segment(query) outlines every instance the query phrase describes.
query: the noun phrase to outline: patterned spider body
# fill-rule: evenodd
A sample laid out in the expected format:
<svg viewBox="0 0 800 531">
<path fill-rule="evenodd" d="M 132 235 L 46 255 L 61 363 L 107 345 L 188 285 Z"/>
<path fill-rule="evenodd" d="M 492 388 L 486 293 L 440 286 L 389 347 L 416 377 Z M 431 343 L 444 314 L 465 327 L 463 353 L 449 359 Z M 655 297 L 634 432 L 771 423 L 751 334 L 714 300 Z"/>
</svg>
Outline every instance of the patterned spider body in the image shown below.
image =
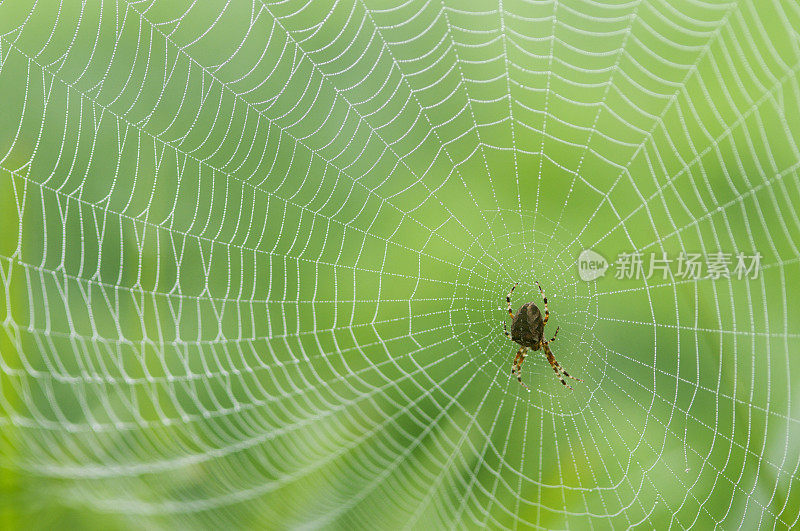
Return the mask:
<svg viewBox="0 0 800 531">
<path fill-rule="evenodd" d="M 528 302 L 523 305 L 512 318 L 511 333 L 511 339 L 522 347 L 526 347 L 535 351 L 540 349 L 544 333 L 544 326 L 543 317 L 538 307 L 532 302 Z"/>
<path fill-rule="evenodd" d="M 511 375 L 516 376 L 520 384 L 530 391 L 527 385 L 521 379 L 521 367 L 529 350 L 537 351 L 541 348 L 557 376 L 564 386 L 572 389 L 563 378 L 565 376 L 577 381 L 583 381 L 572 376 L 559 364 L 550 348 L 549 344 L 556 340 L 559 329 L 557 326 L 554 336 L 546 341 L 544 334 L 544 329 L 549 317 L 548 301 L 541 286 L 536 282 L 538 288 L 543 299 L 545 312 L 543 317 L 537 305 L 532 302 L 527 302 L 520 307 L 515 315 L 511 310 L 511 296 L 517 284 L 513 286 L 507 296 L 507 311 L 512 320 L 511 333 L 508 332 L 507 323 L 504 323 L 504 333 L 511 340 L 520 345 L 512 365 Z"/>
</svg>

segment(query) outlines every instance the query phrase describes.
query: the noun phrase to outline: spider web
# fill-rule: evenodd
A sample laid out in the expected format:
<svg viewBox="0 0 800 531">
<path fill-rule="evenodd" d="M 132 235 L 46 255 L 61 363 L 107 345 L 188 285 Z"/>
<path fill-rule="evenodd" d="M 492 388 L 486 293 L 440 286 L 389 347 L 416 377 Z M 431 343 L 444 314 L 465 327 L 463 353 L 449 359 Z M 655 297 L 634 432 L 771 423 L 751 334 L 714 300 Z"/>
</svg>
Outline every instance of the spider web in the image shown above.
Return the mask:
<svg viewBox="0 0 800 531">
<path fill-rule="evenodd" d="M 793 527 L 799 522 L 800 396 L 797 389 L 800 304 L 792 292 L 800 278 L 799 7 L 790 0 L 707 2 L 693 0 L 453 2 L 449 0 L 229 2 L 0 2 L 0 461 L 5 499 L 22 501 L 9 510 L 41 516 L 68 513 L 85 525 L 116 518 L 121 525 L 208 526 L 476 527 Z M 577 256 L 591 248 L 612 260 L 619 252 L 761 252 L 763 268 L 758 279 L 578 279 Z M 530 394 L 509 375 L 515 348 L 502 334 L 505 295 L 516 280 L 515 305 L 540 300 L 534 281 L 540 280 L 550 299 L 549 333 L 561 327 L 554 354 L 569 372 L 585 380 L 564 390 L 540 352 L 531 352 L 522 370 Z"/>
</svg>

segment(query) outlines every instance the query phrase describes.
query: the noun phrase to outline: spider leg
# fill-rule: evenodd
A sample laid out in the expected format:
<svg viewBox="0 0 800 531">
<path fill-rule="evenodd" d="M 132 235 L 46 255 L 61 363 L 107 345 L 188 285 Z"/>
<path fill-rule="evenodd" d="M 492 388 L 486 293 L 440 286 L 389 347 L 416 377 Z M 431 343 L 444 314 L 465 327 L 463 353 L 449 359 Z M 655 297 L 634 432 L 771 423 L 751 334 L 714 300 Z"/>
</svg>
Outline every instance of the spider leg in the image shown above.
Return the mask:
<svg viewBox="0 0 800 531">
<path fill-rule="evenodd" d="M 520 349 L 518 350 L 512 363 L 512 375 L 516 374 L 517 369 L 517 365 L 520 357 L 521 352 L 523 351 L 524 347 L 520 347 Z"/>
<path fill-rule="evenodd" d="M 544 324 L 546 324 L 549 318 L 549 313 L 547 297 L 546 297 L 544 292 L 541 286 L 537 280 L 536 283 L 539 289 L 540 293 L 543 298 L 545 309 L 545 313 L 543 321 Z"/>
<path fill-rule="evenodd" d="M 517 376 L 518 382 L 523 386 L 530 392 L 530 388 L 522 381 L 521 376 L 521 366 L 525 359 L 527 350 L 527 347 L 520 347 L 514 359 L 512 366 L 512 377 L 515 373 Z"/>
<path fill-rule="evenodd" d="M 507 310 L 509 315 L 513 318 L 513 313 L 511 307 L 511 296 L 514 290 L 518 283 L 515 283 L 512 287 L 510 291 L 507 296 Z M 507 329 L 507 322 L 504 321 L 504 333 L 509 340 L 513 340 L 511 336 Z"/>
<path fill-rule="evenodd" d="M 507 329 L 507 322 L 504 321 L 504 333 L 509 340 L 512 340 L 511 336 Z"/>
<path fill-rule="evenodd" d="M 553 358 L 560 372 L 564 375 L 571 379 L 581 382 L 583 382 L 583 380 L 579 378 L 574 377 L 569 374 L 558 361 Z M 549 347 L 548 345 L 548 349 L 549 351 Z"/>
<path fill-rule="evenodd" d="M 550 364 L 557 376 L 560 380 L 563 385 L 567 387 L 571 390 L 574 390 L 571 386 L 567 384 L 562 375 L 562 369 L 560 365 L 556 360 L 551 350 L 550 350 L 548 342 L 542 341 L 541 345 Z M 569 377 L 574 379 L 576 378 L 570 377 L 567 373 L 563 373 Z"/>
<path fill-rule="evenodd" d="M 517 281 L 511 289 L 507 296 L 507 310 L 509 315 L 513 318 L 513 314 L 511 306 L 511 298 L 512 294 L 518 283 Z"/>
<path fill-rule="evenodd" d="M 567 377 L 580 382 L 584 382 L 583 381 L 582 379 L 571 376 L 568 372 L 564 370 L 563 366 L 560 365 L 560 363 L 556 361 L 557 366 L 558 366 L 560 371 Z"/>
<path fill-rule="evenodd" d="M 557 327 L 554 335 L 547 343 L 552 342 L 556 340 L 556 337 L 560 329 L 560 325 L 559 327 Z"/>
<path fill-rule="evenodd" d="M 561 373 L 569 378 L 570 378 L 577 381 L 583 382 L 583 380 L 582 379 L 571 376 L 555 358 L 556 357 L 553 357 L 553 361 L 558 368 Z M 548 347 L 546 349 L 552 353 L 549 348 L 549 342 L 547 342 Z"/>
</svg>

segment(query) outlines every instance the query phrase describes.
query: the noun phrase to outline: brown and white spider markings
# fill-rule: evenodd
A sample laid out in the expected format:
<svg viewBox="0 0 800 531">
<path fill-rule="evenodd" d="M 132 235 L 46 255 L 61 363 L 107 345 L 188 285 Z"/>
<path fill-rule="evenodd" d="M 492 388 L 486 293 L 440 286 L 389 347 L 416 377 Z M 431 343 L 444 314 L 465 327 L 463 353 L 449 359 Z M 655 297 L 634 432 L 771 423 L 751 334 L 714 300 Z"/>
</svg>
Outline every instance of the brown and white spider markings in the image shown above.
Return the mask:
<svg viewBox="0 0 800 531">
<path fill-rule="evenodd" d="M 580 382 L 584 381 L 570 375 L 558 362 L 549 347 L 549 343 L 555 341 L 560 327 L 557 327 L 555 334 L 549 341 L 544 339 L 544 328 L 549 318 L 548 302 L 540 283 L 536 282 L 544 302 L 545 313 L 543 319 L 539 308 L 532 302 L 527 302 L 520 307 L 515 315 L 511 310 L 511 296 L 518 283 L 514 284 L 507 296 L 507 310 L 512 319 L 512 329 L 510 334 L 507 328 L 507 322 L 504 322 L 504 333 L 511 340 L 520 345 L 512 365 L 512 377 L 515 373 L 520 384 L 530 391 L 529 387 L 521 379 L 521 366 L 525 359 L 528 350 L 538 350 L 542 348 L 551 366 L 564 386 L 573 389 L 564 380 L 563 375 Z"/>
</svg>

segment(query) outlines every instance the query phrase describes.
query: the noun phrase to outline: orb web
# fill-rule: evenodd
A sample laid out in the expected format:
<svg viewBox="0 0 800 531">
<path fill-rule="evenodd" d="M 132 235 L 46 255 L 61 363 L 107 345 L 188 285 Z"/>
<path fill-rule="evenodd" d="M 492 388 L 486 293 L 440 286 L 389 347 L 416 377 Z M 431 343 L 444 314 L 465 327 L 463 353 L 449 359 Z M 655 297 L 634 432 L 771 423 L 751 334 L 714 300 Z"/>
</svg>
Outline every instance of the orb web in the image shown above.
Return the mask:
<svg viewBox="0 0 800 531">
<path fill-rule="evenodd" d="M 229 2 L 1 3 L 0 8 L 0 225 L 0 465 L 12 478 L 9 493 L 53 510 L 76 510 L 81 518 L 207 526 L 472 526 L 552 528 L 610 526 L 794 527 L 798 522 L 798 426 L 798 301 L 790 293 L 799 271 L 799 9 L 793 2 L 542 1 L 462 2 L 436 1 Z M 762 272 L 756 279 L 602 278 L 585 283 L 578 277 L 578 255 L 590 248 L 613 260 L 617 253 L 761 253 Z M 502 334 L 505 293 L 519 280 L 514 304 L 538 300 L 537 279 L 549 296 L 555 357 L 583 381 L 571 392 L 563 388 L 539 351 L 530 353 L 522 370 L 530 394 L 509 375 L 515 348 Z"/>
</svg>

